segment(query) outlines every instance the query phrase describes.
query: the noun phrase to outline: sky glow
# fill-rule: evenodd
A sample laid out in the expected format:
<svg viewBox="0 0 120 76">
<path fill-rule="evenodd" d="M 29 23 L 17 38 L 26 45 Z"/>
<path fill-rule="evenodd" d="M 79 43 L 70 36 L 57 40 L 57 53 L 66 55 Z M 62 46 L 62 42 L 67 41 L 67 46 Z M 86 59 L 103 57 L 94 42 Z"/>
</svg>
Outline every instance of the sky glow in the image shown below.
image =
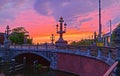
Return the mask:
<svg viewBox="0 0 120 76">
<path fill-rule="evenodd" d="M 55 34 L 55 40 L 57 40 L 59 35 L 56 34 L 56 26 L 55 26 L 58 22 L 59 18 L 62 16 L 67 24 L 67 33 L 64 34 L 64 38 L 69 42 L 74 41 L 78 41 L 82 39 L 88 38 L 92 38 L 93 32 L 98 32 L 98 0 L 0 0 L 0 32 L 4 32 L 6 26 L 9 25 L 11 29 L 16 27 L 20 27 L 21 26 L 26 28 L 29 32 L 34 41 L 34 43 L 39 43 L 50 42 L 50 38 L 51 34 Z M 102 30 L 103 34 L 109 32 L 109 20 L 112 20 L 112 28 L 114 29 L 119 22 L 120 24 L 120 0 L 101 0 L 102 2 Z"/>
</svg>

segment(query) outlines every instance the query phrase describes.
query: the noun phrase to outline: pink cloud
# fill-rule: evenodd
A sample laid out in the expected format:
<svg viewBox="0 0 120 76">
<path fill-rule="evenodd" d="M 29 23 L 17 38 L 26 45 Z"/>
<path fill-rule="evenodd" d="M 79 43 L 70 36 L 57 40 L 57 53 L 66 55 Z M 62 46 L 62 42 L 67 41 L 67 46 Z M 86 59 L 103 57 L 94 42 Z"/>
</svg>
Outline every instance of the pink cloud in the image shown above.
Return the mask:
<svg viewBox="0 0 120 76">
<path fill-rule="evenodd" d="M 8 21 L 8 24 L 13 25 L 11 26 L 12 28 L 16 27 L 20 27 L 20 26 L 24 27 L 28 30 L 32 37 L 37 37 L 46 36 L 50 35 L 56 31 L 55 24 L 56 23 L 53 17 L 51 16 L 47 17 L 49 16 L 43 16 L 39 14 L 38 15 L 35 11 L 31 10 L 26 10 L 28 11 L 24 11 L 20 13 L 18 13 L 20 14 L 16 16 L 15 20 L 11 22 L 12 21 Z"/>
</svg>

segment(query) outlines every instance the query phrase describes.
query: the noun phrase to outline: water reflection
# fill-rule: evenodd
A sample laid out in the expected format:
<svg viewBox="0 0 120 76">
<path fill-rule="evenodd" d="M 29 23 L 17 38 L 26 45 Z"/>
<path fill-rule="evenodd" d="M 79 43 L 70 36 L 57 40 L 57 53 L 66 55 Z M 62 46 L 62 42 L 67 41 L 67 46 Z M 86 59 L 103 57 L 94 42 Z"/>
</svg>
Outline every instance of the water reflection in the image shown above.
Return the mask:
<svg viewBox="0 0 120 76">
<path fill-rule="evenodd" d="M 1 76 L 77 76 L 69 73 L 59 71 L 49 70 L 42 70 L 40 71 L 32 69 L 34 68 L 26 67 L 25 69 L 18 71 L 13 74 L 11 74 L 8 72 L 9 70 L 8 71 L 9 65 L 3 65 L 5 66 L 0 66 L 0 72 L 1 70 L 0 75 Z"/>
<path fill-rule="evenodd" d="M 2 72 L 1 71 L 0 76 L 4 76 L 6 75 Z"/>
</svg>

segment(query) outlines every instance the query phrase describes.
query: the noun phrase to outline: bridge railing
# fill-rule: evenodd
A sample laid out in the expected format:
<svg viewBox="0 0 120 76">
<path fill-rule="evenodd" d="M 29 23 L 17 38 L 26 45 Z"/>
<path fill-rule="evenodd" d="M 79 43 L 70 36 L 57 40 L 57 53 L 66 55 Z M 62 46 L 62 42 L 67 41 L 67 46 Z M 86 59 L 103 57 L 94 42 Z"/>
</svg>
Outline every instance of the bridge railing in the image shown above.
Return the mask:
<svg viewBox="0 0 120 76">
<path fill-rule="evenodd" d="M 11 45 L 10 48 L 15 49 L 25 50 L 29 50 L 30 52 L 30 50 L 35 51 L 48 51 L 49 50 L 50 51 L 64 53 L 70 54 L 81 55 L 95 58 L 103 61 L 109 64 L 110 65 L 112 65 L 115 61 L 117 57 L 117 53 L 116 53 L 119 49 L 115 47 L 105 47 L 91 46 L 73 46 L 69 45 L 66 47 L 57 47 L 54 45 Z M 105 76 L 107 76 L 106 74 Z"/>
<path fill-rule="evenodd" d="M 116 52 L 117 48 L 113 47 L 105 47 L 91 46 L 73 46 L 69 45 L 66 47 L 57 47 L 54 45 L 48 45 L 44 44 L 46 45 L 12 45 L 9 47 L 15 49 L 19 49 L 24 50 L 22 49 L 27 50 L 41 51 L 40 50 L 44 51 L 48 50 L 46 51 L 51 50 L 56 52 L 67 53 L 80 55 L 83 55 L 97 58 L 105 61 L 114 62 L 114 61 L 116 58 Z"/>
<path fill-rule="evenodd" d="M 4 45 L 0 44 L 0 48 L 4 48 Z"/>
<path fill-rule="evenodd" d="M 103 60 L 104 61 L 112 63 L 111 64 L 115 61 L 116 57 L 116 54 L 117 48 L 113 47 L 105 47 L 91 46 L 72 46 L 70 45 L 65 48 L 57 48 L 56 47 L 57 51 L 65 53 L 75 54 L 79 55 L 83 55 L 87 56 L 92 57 Z"/>
<path fill-rule="evenodd" d="M 19 49 L 32 50 L 39 50 L 44 49 L 42 50 L 51 49 L 55 49 L 55 46 L 51 45 L 11 45 L 10 48 L 15 49 Z"/>
</svg>

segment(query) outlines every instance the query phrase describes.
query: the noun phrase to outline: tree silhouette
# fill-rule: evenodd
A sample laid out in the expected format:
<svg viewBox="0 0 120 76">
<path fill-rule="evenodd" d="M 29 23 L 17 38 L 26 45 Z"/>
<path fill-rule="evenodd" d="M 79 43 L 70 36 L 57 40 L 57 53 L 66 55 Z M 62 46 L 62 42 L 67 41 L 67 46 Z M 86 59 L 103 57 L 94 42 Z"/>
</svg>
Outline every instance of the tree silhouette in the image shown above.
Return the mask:
<svg viewBox="0 0 120 76">
<path fill-rule="evenodd" d="M 28 44 L 32 44 L 32 39 L 31 39 L 28 37 L 30 36 L 25 34 L 29 32 L 23 27 L 18 27 L 13 29 L 12 30 L 12 31 L 9 37 L 9 38 L 13 44 L 24 44 L 24 43 L 25 36 L 27 41 L 25 42 Z"/>
</svg>

